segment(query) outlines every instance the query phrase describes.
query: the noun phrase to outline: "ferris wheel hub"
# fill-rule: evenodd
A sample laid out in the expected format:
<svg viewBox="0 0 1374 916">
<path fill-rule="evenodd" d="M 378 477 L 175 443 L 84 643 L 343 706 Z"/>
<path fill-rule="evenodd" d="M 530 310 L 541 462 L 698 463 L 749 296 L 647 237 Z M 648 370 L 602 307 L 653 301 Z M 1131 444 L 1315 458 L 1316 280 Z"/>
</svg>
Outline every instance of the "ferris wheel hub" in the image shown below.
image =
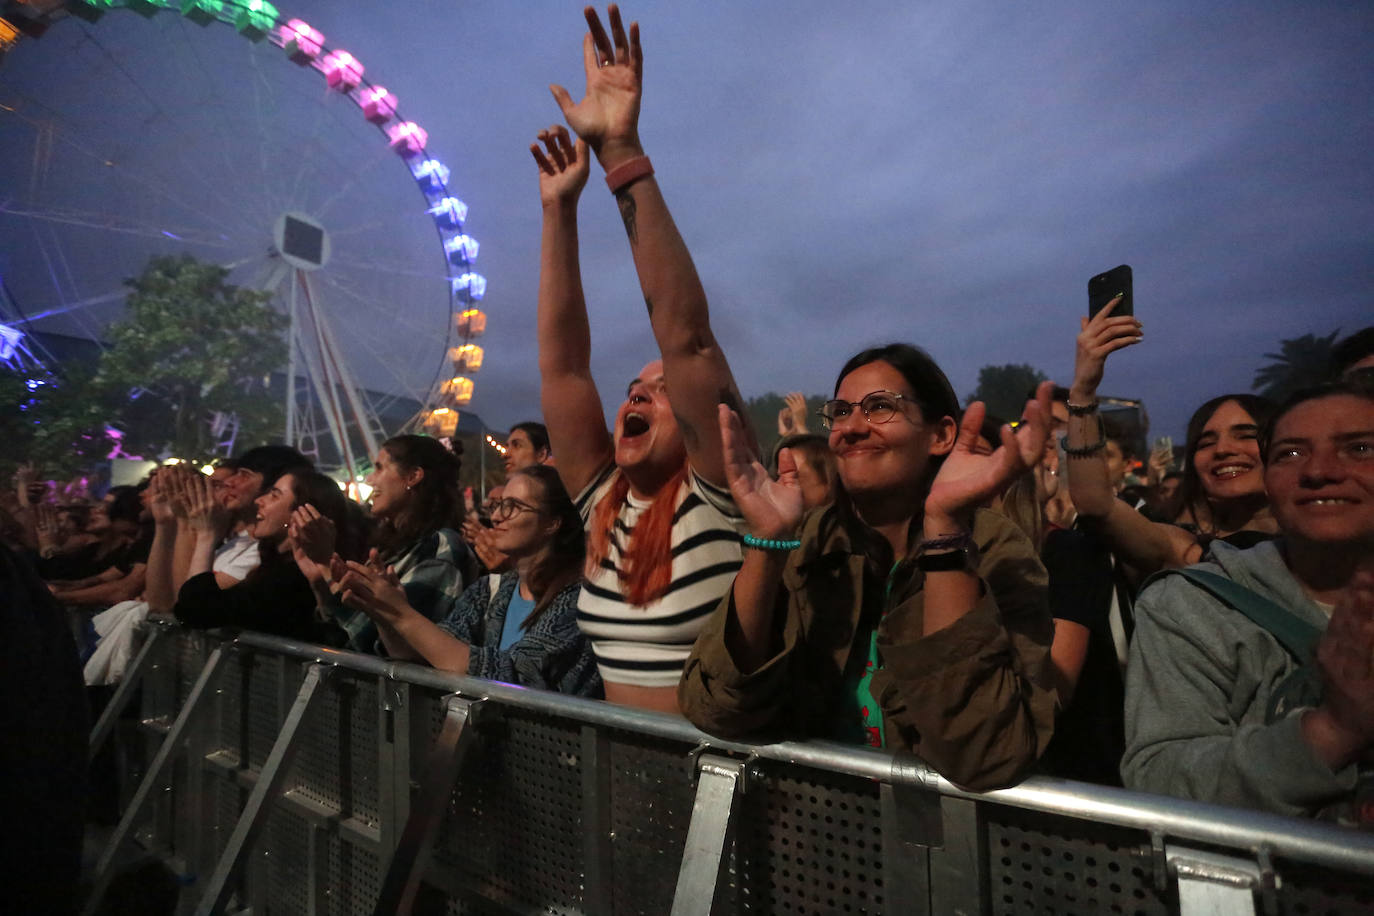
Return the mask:
<svg viewBox="0 0 1374 916">
<path fill-rule="evenodd" d="M 309 271 L 318 270 L 328 263 L 331 251 L 329 236 L 323 225 L 308 215 L 295 211 L 286 211 L 277 218 L 273 231 L 274 248 L 285 261 L 300 270 Z"/>
</svg>

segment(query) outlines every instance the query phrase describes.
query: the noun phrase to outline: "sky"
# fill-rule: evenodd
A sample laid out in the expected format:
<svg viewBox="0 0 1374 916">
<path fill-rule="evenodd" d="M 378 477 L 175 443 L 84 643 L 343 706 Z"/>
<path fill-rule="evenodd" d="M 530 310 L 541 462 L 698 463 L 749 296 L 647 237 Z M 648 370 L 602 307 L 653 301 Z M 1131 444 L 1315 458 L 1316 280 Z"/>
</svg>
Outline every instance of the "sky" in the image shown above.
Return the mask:
<svg viewBox="0 0 1374 916">
<path fill-rule="evenodd" d="M 903 339 L 928 348 L 965 395 L 984 364 L 1028 363 L 1067 385 L 1089 276 L 1129 262 L 1146 341 L 1110 359 L 1103 394 L 1144 399 L 1155 433 L 1181 438 L 1188 413 L 1212 395 L 1245 390 L 1280 339 L 1374 324 L 1374 6 L 1363 3 L 948 3 L 680 2 L 629 3 L 624 12 L 641 23 L 646 66 L 641 137 L 710 297 L 712 323 L 746 397 L 773 391 L 828 393 L 844 360 L 867 345 Z M 260 280 L 272 217 L 288 208 L 317 214 L 330 229 L 335 251 L 316 288 L 340 323 L 358 377 L 396 392 L 425 387 L 445 343 L 442 255 L 407 172 L 375 131 L 309 72 L 221 27 L 199 29 L 166 12 L 148 21 L 122 11 L 93 26 L 71 20 L 16 48 L 0 66 L 0 273 L 30 314 L 52 313 L 40 327 L 92 334 L 119 314 L 119 286 L 150 254 L 186 251 L 233 265 L 241 283 Z M 580 98 L 582 15 L 575 3 L 438 0 L 295 0 L 276 4 L 353 53 L 429 133 L 429 150 L 453 169 L 450 186 L 470 207 L 466 229 L 482 243 L 477 268 L 488 278 L 486 356 L 470 409 L 498 430 L 539 414 L 534 326 L 540 214 L 530 140 L 560 116 L 546 85 L 561 82 Z M 581 206 L 583 271 L 592 322 L 594 371 L 609 412 L 655 350 L 616 208 L 595 167 Z"/>
</svg>

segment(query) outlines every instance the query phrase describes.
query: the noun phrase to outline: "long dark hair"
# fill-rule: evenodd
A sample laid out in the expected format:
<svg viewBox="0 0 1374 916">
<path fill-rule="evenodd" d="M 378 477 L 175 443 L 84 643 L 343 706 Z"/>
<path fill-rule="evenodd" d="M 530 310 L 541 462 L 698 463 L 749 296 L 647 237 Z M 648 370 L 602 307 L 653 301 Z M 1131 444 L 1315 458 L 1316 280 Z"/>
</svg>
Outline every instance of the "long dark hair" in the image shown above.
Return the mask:
<svg viewBox="0 0 1374 916">
<path fill-rule="evenodd" d="M 527 630 L 550 604 L 561 590 L 581 579 L 586 550 L 585 534 L 581 517 L 556 470 L 548 465 L 533 465 L 515 472 L 512 476 L 523 475 L 533 479 L 542 493 L 540 511 L 559 522 L 547 559 L 529 572 L 530 591 L 540 593 L 535 607 L 522 625 Z"/>
<path fill-rule="evenodd" d="M 361 560 L 364 546 L 362 533 L 348 508 L 349 504 L 337 482 L 309 466 L 300 466 L 283 470 L 274 480 L 273 484 L 289 477 L 292 494 L 292 509 L 309 504 L 336 527 L 335 552 L 345 559 Z M 258 542 L 260 565 L 249 574 L 249 578 L 262 574 L 284 562 L 294 562 L 288 556 L 278 551 L 276 542 L 260 538 Z"/>
<path fill-rule="evenodd" d="M 911 389 L 914 401 L 921 412 L 923 422 L 932 423 L 948 417 L 958 424 L 961 414 L 958 397 L 944 372 L 926 351 L 913 345 L 899 342 L 864 350 L 847 361 L 838 374 L 834 387 L 836 393 L 845 378 L 856 369 L 874 362 L 885 362 L 901 374 Z M 894 561 L 889 543 L 860 520 L 841 478 L 836 481 L 836 504 L 840 520 L 848 530 L 855 545 L 884 576 Z M 926 492 L 944 461 L 945 455 L 930 455 L 925 476 L 920 485 L 922 492 Z M 911 521 L 912 528 L 920 524 L 919 512 Z"/>
<path fill-rule="evenodd" d="M 443 528 L 457 529 L 462 523 L 463 502 L 459 481 L 461 461 L 458 455 L 436 439 L 427 436 L 408 434 L 394 437 L 383 443 L 382 448 L 403 473 L 419 469 L 423 471 L 422 479 L 413 486 L 408 506 L 397 518 L 380 520 L 373 538 L 375 546 L 383 557 L 390 556 L 433 531 Z"/>
<path fill-rule="evenodd" d="M 1195 465 L 1194 457 L 1206 424 L 1223 404 L 1233 401 L 1250 415 L 1260 429 L 1265 429 L 1274 414 L 1275 405 L 1270 399 L 1251 394 L 1226 394 L 1207 401 L 1194 412 L 1188 423 L 1185 444 L 1183 473 L 1178 499 L 1181 512 L 1186 512 L 1195 526 L 1202 530 L 1204 520 L 1199 517 L 1199 508 L 1206 505 L 1206 528 L 1213 528 L 1212 512 Z"/>
</svg>

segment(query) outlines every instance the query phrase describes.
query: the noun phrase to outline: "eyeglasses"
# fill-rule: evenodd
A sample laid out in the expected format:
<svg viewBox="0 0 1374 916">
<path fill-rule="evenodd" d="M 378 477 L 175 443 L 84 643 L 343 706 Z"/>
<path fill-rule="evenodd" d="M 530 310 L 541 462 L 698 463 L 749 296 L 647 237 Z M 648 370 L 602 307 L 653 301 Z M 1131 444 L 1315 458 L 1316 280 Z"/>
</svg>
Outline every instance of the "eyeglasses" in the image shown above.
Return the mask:
<svg viewBox="0 0 1374 916">
<path fill-rule="evenodd" d="M 830 430 L 838 423 L 848 418 L 856 407 L 860 409 L 869 423 L 874 425 L 890 422 L 901 409 L 901 402 L 911 400 L 901 394 L 885 390 L 879 390 L 868 394 L 859 401 L 832 400 L 823 405 L 817 412 L 825 429 Z"/>
<path fill-rule="evenodd" d="M 539 513 L 539 509 L 515 498 L 503 498 L 490 503 L 489 516 L 496 521 L 503 521 L 523 512 L 530 512 Z"/>
</svg>

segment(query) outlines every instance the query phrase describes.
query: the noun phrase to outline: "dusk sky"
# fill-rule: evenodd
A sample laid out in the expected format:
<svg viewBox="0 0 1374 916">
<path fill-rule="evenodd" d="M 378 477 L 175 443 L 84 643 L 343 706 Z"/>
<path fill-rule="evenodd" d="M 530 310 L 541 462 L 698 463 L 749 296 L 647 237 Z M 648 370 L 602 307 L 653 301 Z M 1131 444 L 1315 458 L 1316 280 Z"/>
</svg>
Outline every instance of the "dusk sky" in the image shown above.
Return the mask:
<svg viewBox="0 0 1374 916">
<path fill-rule="evenodd" d="M 906 339 L 929 349 L 965 395 L 983 364 L 1029 363 L 1067 384 L 1089 275 L 1129 262 L 1146 342 L 1111 361 L 1103 393 L 1145 399 L 1156 433 L 1181 437 L 1188 413 L 1211 395 L 1250 389 L 1255 370 L 1283 338 L 1374 324 L 1374 5 L 1367 3 L 922 3 L 849 5 L 794 2 L 640 2 L 623 9 L 641 24 L 646 61 L 641 136 L 710 296 L 713 323 L 745 396 L 795 389 L 827 394 L 843 361 L 867 344 Z M 147 21 L 122 10 L 93 25 L 70 19 L 11 51 L 0 68 L 0 272 L 26 310 L 50 330 L 93 334 L 119 314 L 119 285 L 153 254 L 183 251 L 234 266 L 240 283 L 260 276 L 273 217 L 291 207 L 318 215 L 334 237 L 334 257 L 318 284 L 363 380 L 398 392 L 425 388 L 440 357 L 447 311 L 442 253 L 407 170 L 354 109 L 268 44 L 252 45 L 223 26 L 201 29 L 168 12 Z M 466 228 L 483 244 L 477 266 L 488 279 L 486 355 L 471 408 L 497 429 L 539 414 L 534 330 L 540 214 L 529 141 L 560 115 L 546 84 L 582 91 L 580 6 L 571 3 L 434 0 L 281 0 L 282 15 L 305 18 L 399 96 L 403 114 L 429 130 L 429 151 L 452 167 L 451 189 L 471 207 Z M 654 348 L 616 207 L 595 167 L 582 204 L 582 251 L 597 378 L 610 410 Z"/>
</svg>

